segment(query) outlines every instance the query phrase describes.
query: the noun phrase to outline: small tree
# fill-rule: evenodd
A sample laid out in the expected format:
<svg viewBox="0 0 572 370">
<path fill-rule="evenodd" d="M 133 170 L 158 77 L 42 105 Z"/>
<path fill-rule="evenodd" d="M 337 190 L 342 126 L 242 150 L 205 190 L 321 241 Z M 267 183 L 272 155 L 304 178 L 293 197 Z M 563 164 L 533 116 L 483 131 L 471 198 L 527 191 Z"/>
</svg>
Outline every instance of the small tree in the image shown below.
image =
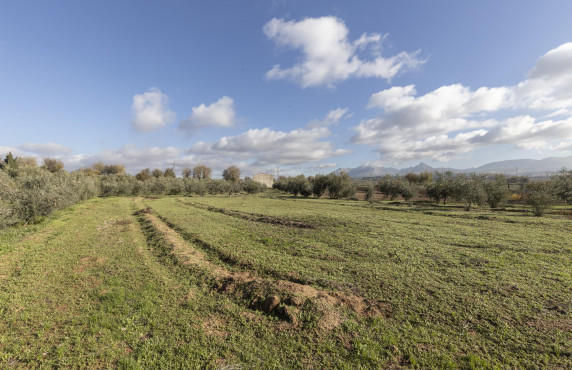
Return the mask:
<svg viewBox="0 0 572 370">
<path fill-rule="evenodd" d="M 333 172 L 327 176 L 328 180 L 328 194 L 331 199 L 335 199 L 348 198 L 355 196 L 356 188 L 352 181 L 350 176 L 345 172 L 343 172 L 338 175 Z"/>
<path fill-rule="evenodd" d="M 409 182 L 404 179 L 399 177 L 397 180 L 398 182 L 399 195 L 401 195 L 406 202 L 410 205 L 410 200 L 417 194 L 417 190 L 413 184 Z"/>
<path fill-rule="evenodd" d="M 52 173 L 56 173 L 62 170 L 63 170 L 64 166 L 63 162 L 60 160 L 53 158 L 46 158 L 43 160 L 43 164 L 42 168 Z"/>
<path fill-rule="evenodd" d="M 237 185 L 240 180 L 240 176 L 241 172 L 239 168 L 235 166 L 231 166 L 226 169 L 222 172 L 223 179 L 230 183 L 229 197 L 233 192 L 237 191 Z"/>
<path fill-rule="evenodd" d="M 200 179 L 198 180 L 205 179 L 211 179 L 212 169 L 204 165 L 199 165 L 195 167 L 194 166 L 192 174 L 193 178 Z"/>
<path fill-rule="evenodd" d="M 38 166 L 37 161 L 38 160 L 34 157 L 19 157 L 17 158 L 16 159 L 16 163 L 17 163 L 19 167 L 30 167 L 35 168 Z"/>
<path fill-rule="evenodd" d="M 455 195 L 455 179 L 452 172 L 448 171 L 443 174 L 436 171 L 433 177 L 432 181 L 427 187 L 427 195 L 432 198 L 438 203 L 443 198 L 443 204 L 446 204 L 447 199 Z"/>
<path fill-rule="evenodd" d="M 136 179 L 144 182 L 149 180 L 154 177 L 153 176 L 149 168 L 145 168 L 136 175 Z"/>
<path fill-rule="evenodd" d="M 192 176 L 192 172 L 191 168 L 190 168 L 187 167 L 182 170 L 182 174 L 183 178 L 190 178 Z"/>
<path fill-rule="evenodd" d="M 247 192 L 249 194 L 256 194 L 261 192 L 266 191 L 266 185 L 263 184 L 253 180 L 249 178 L 246 178 L 243 182 L 242 186 L 243 190 Z"/>
<path fill-rule="evenodd" d="M 368 182 L 365 188 L 365 200 L 371 203 L 372 202 L 374 201 L 374 193 L 375 195 L 374 189 L 374 185 L 370 182 Z"/>
<path fill-rule="evenodd" d="M 287 191 L 295 196 L 299 194 L 303 195 L 305 197 L 309 197 L 312 193 L 312 188 L 307 178 L 303 175 L 299 175 L 297 176 L 288 178 Z"/>
<path fill-rule="evenodd" d="M 155 178 L 159 178 L 163 177 L 164 172 L 162 170 L 155 168 L 152 172 L 152 176 Z"/>
<path fill-rule="evenodd" d="M 553 177 L 553 182 L 556 196 L 557 196 L 568 204 L 572 206 L 572 170 L 568 170 L 564 167 L 557 176 Z"/>
<path fill-rule="evenodd" d="M 312 191 L 315 196 L 319 198 L 323 196 L 326 192 L 328 188 L 328 177 L 324 175 L 316 175 L 313 182 L 312 187 Z"/>
<path fill-rule="evenodd" d="M 99 173 L 103 175 L 126 174 L 125 173 L 125 168 L 123 165 L 117 164 L 113 164 L 109 165 L 104 165 L 100 172 Z"/>
<path fill-rule="evenodd" d="M 505 175 L 501 174 L 497 174 L 490 180 L 484 183 L 484 189 L 486 196 L 486 201 L 491 208 L 496 208 L 500 205 L 506 201 L 508 195 L 508 191 L 505 186 L 507 183 L 507 179 Z"/>
<path fill-rule="evenodd" d="M 539 217 L 544 215 L 545 213 L 555 201 L 554 189 L 553 184 L 548 181 L 542 182 L 531 182 L 526 185 L 524 191 L 524 197 L 527 203 L 532 207 L 533 215 Z"/>
<path fill-rule="evenodd" d="M 164 172 L 163 176 L 165 177 L 172 178 L 176 178 L 175 172 L 174 172 L 173 168 L 167 168 Z"/>
<path fill-rule="evenodd" d="M 463 200 L 467 202 L 466 211 L 470 210 L 472 204 L 482 205 L 485 201 L 486 195 L 484 188 L 485 180 L 485 176 L 472 173 L 469 175 L 461 174 L 456 177 L 454 184 L 453 197 L 459 200 Z"/>
</svg>

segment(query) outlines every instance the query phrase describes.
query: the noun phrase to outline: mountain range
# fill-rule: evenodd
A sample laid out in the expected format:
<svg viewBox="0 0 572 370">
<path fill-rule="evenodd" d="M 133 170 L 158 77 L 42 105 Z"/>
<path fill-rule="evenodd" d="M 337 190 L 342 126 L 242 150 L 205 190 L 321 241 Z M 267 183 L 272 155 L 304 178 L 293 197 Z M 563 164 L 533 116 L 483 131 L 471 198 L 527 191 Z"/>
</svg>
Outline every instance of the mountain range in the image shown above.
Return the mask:
<svg viewBox="0 0 572 370">
<path fill-rule="evenodd" d="M 390 167 L 363 165 L 355 168 L 339 169 L 336 171 L 345 171 L 353 178 L 378 177 L 388 175 L 404 175 L 408 173 L 415 173 L 441 171 L 451 171 L 455 173 L 501 173 L 509 175 L 520 175 L 539 176 L 557 173 L 563 168 L 572 169 L 572 155 L 565 157 L 551 157 L 538 160 L 532 159 L 523 159 L 507 160 L 489 163 L 476 168 L 458 169 L 446 167 L 438 168 L 432 167 L 422 162 L 415 166 L 401 169 Z"/>
</svg>

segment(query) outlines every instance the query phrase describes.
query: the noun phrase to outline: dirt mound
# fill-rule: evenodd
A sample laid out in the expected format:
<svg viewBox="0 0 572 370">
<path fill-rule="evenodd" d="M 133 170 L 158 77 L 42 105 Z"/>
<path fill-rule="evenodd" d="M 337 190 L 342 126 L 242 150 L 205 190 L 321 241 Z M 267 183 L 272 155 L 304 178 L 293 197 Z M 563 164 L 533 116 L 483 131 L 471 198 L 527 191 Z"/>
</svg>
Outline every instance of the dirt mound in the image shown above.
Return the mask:
<svg viewBox="0 0 572 370">
<path fill-rule="evenodd" d="M 284 280 L 278 280 L 261 277 L 250 271 L 229 271 L 208 261 L 202 253 L 195 249 L 174 230 L 150 212 L 146 210 L 140 213 L 152 226 L 155 231 L 172 249 L 173 254 L 183 265 L 196 265 L 205 268 L 214 278 L 214 289 L 218 292 L 238 297 L 248 302 L 249 308 L 261 311 L 277 317 L 294 326 L 299 326 L 303 312 L 316 316 L 316 327 L 323 329 L 330 330 L 342 324 L 345 320 L 348 314 L 354 314 L 360 317 L 385 317 L 390 314 L 390 307 L 374 300 L 367 300 L 355 294 L 338 291 L 326 291 L 318 289 L 312 286 Z"/>
</svg>

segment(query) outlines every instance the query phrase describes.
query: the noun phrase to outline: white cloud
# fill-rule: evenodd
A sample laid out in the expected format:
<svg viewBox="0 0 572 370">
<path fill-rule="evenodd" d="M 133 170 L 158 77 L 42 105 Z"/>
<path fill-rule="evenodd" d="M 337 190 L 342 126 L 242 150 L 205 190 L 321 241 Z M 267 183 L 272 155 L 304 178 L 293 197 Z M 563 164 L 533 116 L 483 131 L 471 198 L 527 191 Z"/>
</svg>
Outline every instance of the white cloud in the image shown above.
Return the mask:
<svg viewBox="0 0 572 370">
<path fill-rule="evenodd" d="M 193 112 L 189 118 L 181 121 L 179 128 L 190 132 L 203 127 L 213 126 L 216 127 L 230 127 L 234 125 L 236 120 L 236 115 L 234 107 L 234 100 L 224 95 L 222 98 L 208 106 L 204 104 L 192 108 Z"/>
<path fill-rule="evenodd" d="M 348 114 L 349 108 L 338 108 L 333 110 L 332 110 L 321 120 L 313 120 L 308 123 L 306 127 L 312 129 L 310 128 L 325 127 L 338 123 L 343 118 L 347 118 L 351 117 L 351 114 Z"/>
<path fill-rule="evenodd" d="M 22 145 L 21 144 L 19 148 L 24 151 L 33 153 L 38 154 L 43 157 L 56 156 L 67 154 L 73 151 L 69 147 L 59 144 L 51 142 L 46 143 L 27 143 Z"/>
<path fill-rule="evenodd" d="M 288 132 L 277 131 L 267 128 L 261 129 L 251 129 L 237 136 L 224 137 L 213 143 L 199 142 L 189 149 L 188 153 L 204 155 L 211 155 L 252 161 L 253 165 L 298 164 L 317 161 L 339 155 L 349 153 L 344 150 L 335 150 L 330 142 L 320 140 L 332 134 L 327 128 L 299 129 Z"/>
<path fill-rule="evenodd" d="M 11 146 L 0 146 L 0 161 L 3 160 L 8 153 L 13 153 L 11 154 L 15 157 L 20 156 L 26 156 L 27 154 L 26 152 L 22 150 L 17 147 Z"/>
<path fill-rule="evenodd" d="M 158 168 L 163 169 L 173 166 L 173 161 L 178 162 L 182 151 L 180 148 L 170 146 L 168 147 L 140 147 L 133 145 L 124 145 L 123 147 L 113 150 L 104 150 L 95 155 L 88 155 L 82 154 L 62 157 L 66 169 L 73 170 L 83 167 L 87 167 L 97 162 L 102 162 L 106 164 L 123 164 L 126 168 L 127 172 L 134 174 L 145 168 Z"/>
<path fill-rule="evenodd" d="M 275 18 L 264 25 L 263 30 L 264 34 L 279 46 L 294 49 L 300 49 L 303 59 L 289 68 L 283 69 L 280 65 L 276 65 L 266 73 L 266 77 L 272 79 L 290 79 L 300 84 L 303 88 L 324 85 L 332 87 L 337 83 L 352 77 L 370 77 L 383 78 L 389 80 L 400 72 L 417 67 L 425 61 L 417 58 L 418 52 L 411 53 L 401 52 L 394 56 L 385 58 L 380 55 L 381 41 L 386 37 L 376 33 L 363 35 L 352 43 L 348 38 L 349 30 L 341 19 L 331 16 L 317 18 L 307 18 L 300 21 L 287 21 Z M 374 58 L 370 60 L 361 60 L 357 53 L 370 47 Z"/>
<path fill-rule="evenodd" d="M 333 162 L 331 163 L 321 163 L 315 166 L 314 168 L 321 169 L 328 168 L 332 168 L 337 166 L 337 163 Z"/>
<path fill-rule="evenodd" d="M 168 96 L 162 93 L 158 88 L 152 87 L 149 90 L 142 94 L 135 94 L 133 98 L 132 109 L 134 116 L 132 123 L 136 130 L 143 132 L 147 132 L 164 127 L 175 121 L 176 114 L 168 109 Z"/>
<path fill-rule="evenodd" d="M 510 87 L 483 87 L 473 90 L 460 84 L 444 86 L 418 97 L 414 85 L 394 87 L 373 94 L 368 101 L 368 108 L 379 108 L 381 113 L 378 117 L 364 120 L 356 127 L 350 142 L 374 146 L 386 161 L 399 162 L 412 159 L 423 159 L 448 160 L 481 146 L 499 144 L 511 144 L 523 149 L 558 148 L 559 142 L 572 139 L 571 113 L 572 109 L 572 42 L 551 50 L 539 59 L 525 81 Z M 515 111 L 525 111 L 529 113 L 506 119 L 498 119 L 493 116 L 505 116 Z M 563 118 L 558 120 L 546 120 L 547 117 Z"/>
</svg>

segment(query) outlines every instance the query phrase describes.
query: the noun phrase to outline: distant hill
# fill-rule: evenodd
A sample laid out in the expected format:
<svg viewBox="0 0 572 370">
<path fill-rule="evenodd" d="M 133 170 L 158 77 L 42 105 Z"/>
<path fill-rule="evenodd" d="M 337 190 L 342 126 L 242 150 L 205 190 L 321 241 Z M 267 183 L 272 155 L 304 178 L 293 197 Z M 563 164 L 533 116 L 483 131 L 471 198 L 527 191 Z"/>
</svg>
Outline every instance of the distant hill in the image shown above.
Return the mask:
<svg viewBox="0 0 572 370">
<path fill-rule="evenodd" d="M 572 156 L 566 157 L 551 157 L 539 160 L 529 159 L 503 160 L 505 161 L 492 162 L 476 168 L 461 169 L 447 168 L 435 168 L 422 162 L 413 167 L 399 169 L 391 167 L 364 165 L 354 168 L 343 169 L 353 178 L 375 177 L 379 177 L 387 175 L 404 175 L 408 173 L 420 173 L 426 171 L 430 172 L 439 171 L 451 171 L 457 173 L 466 173 L 470 172 L 481 173 L 497 173 L 527 175 L 536 176 L 555 173 L 564 167 L 572 170 Z M 341 168 L 336 171 L 341 171 Z"/>
</svg>

